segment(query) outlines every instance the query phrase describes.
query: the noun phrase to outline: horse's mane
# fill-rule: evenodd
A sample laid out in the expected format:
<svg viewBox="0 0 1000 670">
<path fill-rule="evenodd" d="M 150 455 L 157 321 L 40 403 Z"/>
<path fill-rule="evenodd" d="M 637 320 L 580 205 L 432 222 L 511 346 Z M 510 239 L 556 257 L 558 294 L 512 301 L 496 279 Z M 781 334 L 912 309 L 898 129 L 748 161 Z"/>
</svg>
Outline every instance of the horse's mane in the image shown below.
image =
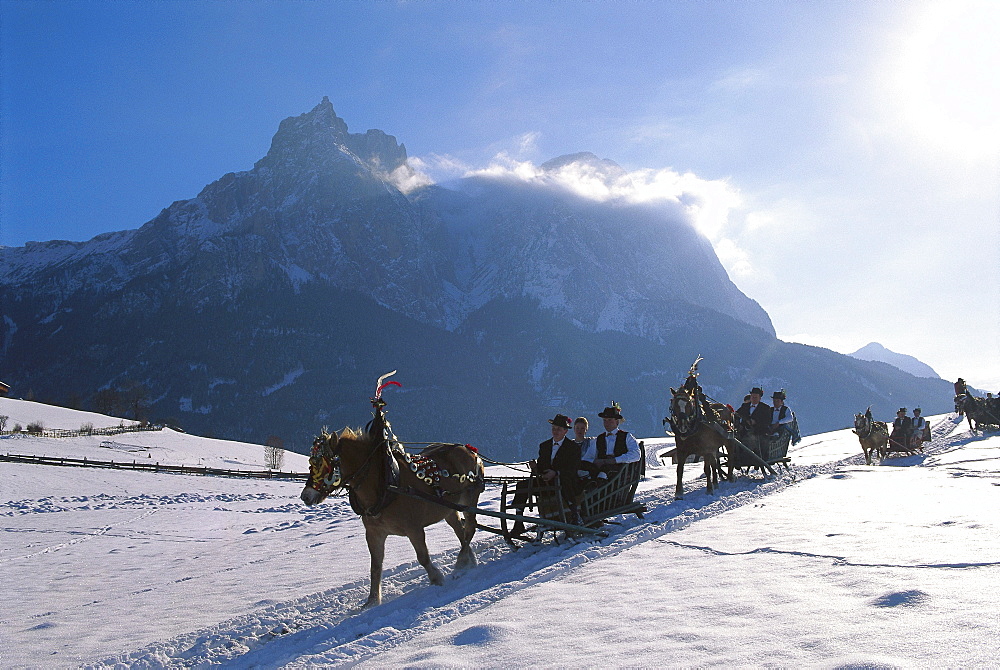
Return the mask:
<svg viewBox="0 0 1000 670">
<path fill-rule="evenodd" d="M 371 442 L 371 437 L 366 431 L 361 428 L 352 428 L 346 425 L 337 435 L 338 439 L 349 439 L 355 441 L 368 443 Z M 323 433 L 329 435 L 326 429 L 324 428 Z"/>
</svg>

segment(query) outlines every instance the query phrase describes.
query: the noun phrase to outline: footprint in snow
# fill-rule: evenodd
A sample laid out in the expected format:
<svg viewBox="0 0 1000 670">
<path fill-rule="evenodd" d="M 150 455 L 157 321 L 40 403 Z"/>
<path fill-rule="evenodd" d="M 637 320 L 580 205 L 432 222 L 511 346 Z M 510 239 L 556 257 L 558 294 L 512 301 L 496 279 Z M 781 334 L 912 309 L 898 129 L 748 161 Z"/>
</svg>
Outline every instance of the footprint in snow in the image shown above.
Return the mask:
<svg viewBox="0 0 1000 670">
<path fill-rule="evenodd" d="M 914 589 L 890 593 L 884 595 L 872 601 L 872 604 L 877 607 L 884 607 L 913 606 L 921 604 L 929 598 L 928 594 L 919 590 Z"/>
</svg>

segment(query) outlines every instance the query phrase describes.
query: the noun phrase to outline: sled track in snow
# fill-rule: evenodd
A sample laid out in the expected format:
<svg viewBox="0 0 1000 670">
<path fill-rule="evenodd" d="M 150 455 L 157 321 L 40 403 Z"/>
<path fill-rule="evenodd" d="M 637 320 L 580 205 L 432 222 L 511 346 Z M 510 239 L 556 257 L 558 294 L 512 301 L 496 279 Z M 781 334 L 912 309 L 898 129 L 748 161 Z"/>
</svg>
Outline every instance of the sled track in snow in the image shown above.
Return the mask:
<svg viewBox="0 0 1000 670">
<path fill-rule="evenodd" d="M 358 606 L 368 597 L 368 577 L 293 600 L 273 604 L 258 611 L 85 666 L 97 668 L 118 667 L 140 668 L 199 667 L 222 664 L 243 667 L 289 667 L 346 665 L 357 663 L 534 585 L 565 576 L 590 561 L 615 556 L 642 543 L 661 538 L 698 521 L 759 501 L 800 481 L 834 473 L 844 467 L 863 466 L 864 456 L 859 454 L 823 465 L 797 466 L 792 473 L 766 479 L 741 477 L 734 483 L 723 483 L 719 495 L 709 496 L 702 486 L 688 492 L 685 500 L 674 501 L 672 484 L 636 496 L 650 508 L 643 521 L 630 516 L 612 527 L 608 539 L 524 546 L 514 553 L 500 538 L 477 539 L 474 546 L 480 565 L 465 575 L 448 574 L 444 587 L 430 587 L 424 570 L 415 560 L 384 571 L 382 605 L 363 611 Z M 932 439 L 922 455 L 888 460 L 910 465 L 960 446 L 948 438 L 960 423 L 949 416 L 932 428 Z M 435 561 L 446 573 L 457 555 L 457 549 L 435 555 Z"/>
</svg>

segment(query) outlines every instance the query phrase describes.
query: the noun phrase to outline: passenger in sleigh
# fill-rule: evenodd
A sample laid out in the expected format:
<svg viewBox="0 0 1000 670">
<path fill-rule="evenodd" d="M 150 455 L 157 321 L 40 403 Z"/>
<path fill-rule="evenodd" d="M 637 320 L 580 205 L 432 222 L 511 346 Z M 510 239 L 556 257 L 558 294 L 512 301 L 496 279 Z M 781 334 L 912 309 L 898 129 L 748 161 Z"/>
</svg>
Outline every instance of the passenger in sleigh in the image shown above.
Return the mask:
<svg viewBox="0 0 1000 670">
<path fill-rule="evenodd" d="M 581 466 L 580 444 L 566 437 L 571 426 L 571 418 L 562 414 L 558 414 L 548 421 L 551 425 L 551 438 L 540 443 L 538 459 L 534 461 L 532 467 L 534 476 L 543 483 L 552 483 L 558 474 L 561 496 L 570 511 L 570 523 L 575 523 L 578 518 L 576 502 L 582 489 L 577 473 Z M 512 503 L 518 514 L 522 514 L 528 500 L 530 484 L 527 480 L 517 485 Z M 517 520 L 512 528 L 514 536 L 524 532 L 524 523 Z"/>
<path fill-rule="evenodd" d="M 753 387 L 750 392 L 749 397 L 736 411 L 736 419 L 741 436 L 751 435 L 763 438 L 769 434 L 772 416 L 772 407 L 762 402 L 763 390 L 759 387 Z"/>
<path fill-rule="evenodd" d="M 641 453 L 637 440 L 628 432 L 620 429 L 620 425 L 624 419 L 619 405 L 614 402 L 597 415 L 602 418 L 605 431 L 592 441 L 587 443 L 587 451 L 581 455 L 581 471 L 586 471 L 586 479 L 592 482 L 605 479 L 610 475 L 618 471 L 623 464 L 640 461 Z"/>
<path fill-rule="evenodd" d="M 910 438 L 913 430 L 913 423 L 911 418 L 907 416 L 907 410 L 905 407 L 898 410 L 889 439 L 890 449 L 897 451 L 909 451 Z"/>
<path fill-rule="evenodd" d="M 910 449 L 923 451 L 923 442 L 930 441 L 930 436 L 929 425 L 926 419 L 921 416 L 921 408 L 918 407 L 913 410 L 912 427 L 912 431 L 910 439 Z"/>
<path fill-rule="evenodd" d="M 789 431 L 791 425 L 795 418 L 790 408 L 785 404 L 786 396 L 784 389 L 773 392 L 772 397 L 773 402 L 771 422 L 769 426 L 769 435 L 773 438 L 779 437 L 782 431 Z"/>
</svg>

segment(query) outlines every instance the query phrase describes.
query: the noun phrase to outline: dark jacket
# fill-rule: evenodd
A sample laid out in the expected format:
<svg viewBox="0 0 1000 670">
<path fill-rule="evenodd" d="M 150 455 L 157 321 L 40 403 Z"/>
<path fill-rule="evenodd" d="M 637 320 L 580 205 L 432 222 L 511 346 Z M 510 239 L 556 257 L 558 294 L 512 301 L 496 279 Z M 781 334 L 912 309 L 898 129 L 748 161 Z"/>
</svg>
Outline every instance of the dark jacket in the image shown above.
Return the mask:
<svg viewBox="0 0 1000 670">
<path fill-rule="evenodd" d="M 572 500 L 579 491 L 579 480 L 577 472 L 580 468 L 581 458 L 581 445 L 567 436 L 563 440 L 557 452 L 553 456 L 553 440 L 549 439 L 539 444 L 539 455 L 537 461 L 537 471 L 539 475 L 549 469 L 554 470 L 559 473 L 562 494 L 565 499 Z"/>
<path fill-rule="evenodd" d="M 773 409 L 770 405 L 760 401 L 752 414 L 750 410 L 750 401 L 743 403 L 736 412 L 739 421 L 743 431 L 758 435 L 765 435 L 769 433 Z"/>
</svg>

